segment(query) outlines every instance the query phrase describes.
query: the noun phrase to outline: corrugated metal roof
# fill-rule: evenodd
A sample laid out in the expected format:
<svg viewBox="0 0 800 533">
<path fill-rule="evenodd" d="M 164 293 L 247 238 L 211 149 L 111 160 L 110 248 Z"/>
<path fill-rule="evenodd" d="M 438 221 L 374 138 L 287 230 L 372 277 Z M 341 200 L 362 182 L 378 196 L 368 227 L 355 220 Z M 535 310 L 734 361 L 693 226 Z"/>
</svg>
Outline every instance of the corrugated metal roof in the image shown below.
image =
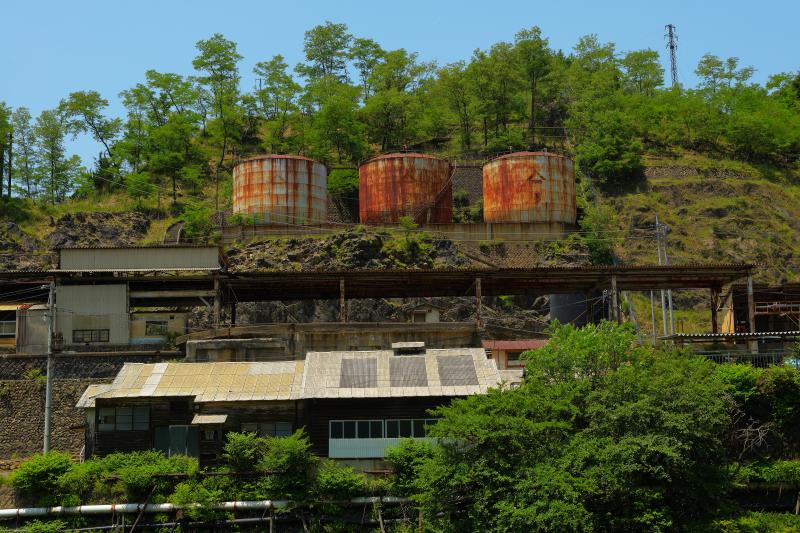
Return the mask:
<svg viewBox="0 0 800 533">
<path fill-rule="evenodd" d="M 390 350 L 361 351 L 309 352 L 306 357 L 306 366 L 303 378 L 302 398 L 418 397 L 423 396 L 463 396 L 484 393 L 490 388 L 498 386 L 502 379 L 494 361 L 486 358 L 484 350 L 480 348 L 460 348 L 456 349 L 430 349 L 423 355 L 396 355 Z M 374 363 L 377 372 L 374 386 L 346 385 L 356 382 L 355 378 L 342 381 L 342 372 L 352 372 L 357 369 L 354 360 Z M 371 371 L 366 372 L 370 374 L 361 378 L 371 380 Z"/>
<path fill-rule="evenodd" d="M 800 336 L 800 331 L 796 331 L 765 332 L 758 332 L 752 333 L 748 332 L 738 333 L 678 333 L 661 338 L 670 339 L 680 339 L 684 338 L 688 339 L 697 338 L 708 338 L 712 339 L 721 338 L 765 338 L 770 337 L 775 338 Z"/>
<path fill-rule="evenodd" d="M 170 363 L 143 364 L 139 363 L 126 363 L 107 390 L 96 393 L 95 398 L 178 397 L 192 397 L 196 403 L 299 399 L 301 378 L 304 366 L 304 361 L 281 361 L 274 362 Z"/>
<path fill-rule="evenodd" d="M 113 384 L 90 384 L 84 392 L 76 405 L 77 408 L 91 408 L 95 406 L 95 398 L 99 395 L 107 392 L 111 390 Z"/>
<path fill-rule="evenodd" d="M 191 397 L 197 403 L 340 398 L 447 396 L 464 396 L 483 393 L 505 381 L 494 361 L 488 360 L 482 348 L 431 349 L 424 355 L 397 356 L 390 350 L 368 351 L 309 352 L 306 361 L 200 363 L 126 363 L 111 384 L 89 386 L 77 404 L 79 408 L 95 407 L 95 399 L 161 397 Z"/>
<path fill-rule="evenodd" d="M 216 272 L 222 269 L 219 267 L 178 267 L 156 268 L 110 268 L 102 269 L 98 268 L 88 269 L 60 269 L 47 271 L 45 272 L 54 274 L 59 273 L 113 273 L 118 272 L 125 273 L 148 272 L 179 272 L 183 271 L 192 272 Z"/>
<path fill-rule="evenodd" d="M 518 340 L 483 340 L 482 345 L 485 349 L 496 350 L 529 350 L 538 349 L 544 346 L 548 343 L 548 339 L 522 339 Z"/>
<path fill-rule="evenodd" d="M 195 425 L 199 425 L 224 424 L 228 418 L 228 414 L 195 414 L 192 420 L 191 424 Z"/>
<path fill-rule="evenodd" d="M 120 246 L 106 245 L 78 246 L 65 246 L 56 249 L 59 250 L 89 250 L 106 249 L 117 250 L 140 249 L 160 249 L 164 248 L 169 249 L 181 249 L 183 248 L 194 249 L 198 248 L 220 250 L 219 246 L 214 246 L 198 244 L 170 243 L 163 244 L 137 245 Z"/>
</svg>

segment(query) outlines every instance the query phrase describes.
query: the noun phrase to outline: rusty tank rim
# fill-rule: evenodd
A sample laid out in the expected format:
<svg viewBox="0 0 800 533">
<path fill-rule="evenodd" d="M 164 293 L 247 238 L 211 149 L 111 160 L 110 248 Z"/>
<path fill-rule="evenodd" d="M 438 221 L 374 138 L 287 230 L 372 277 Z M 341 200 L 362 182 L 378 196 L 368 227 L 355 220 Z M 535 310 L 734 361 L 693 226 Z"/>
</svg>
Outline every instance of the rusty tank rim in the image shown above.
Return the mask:
<svg viewBox="0 0 800 533">
<path fill-rule="evenodd" d="M 446 162 L 450 164 L 449 159 L 419 152 L 393 152 L 389 153 L 383 154 L 374 157 L 358 165 L 360 168 L 375 161 L 389 159 L 416 158 L 422 158 Z"/>
<path fill-rule="evenodd" d="M 486 165 L 499 160 L 533 157 L 556 157 L 572 161 L 572 158 L 564 155 L 552 152 L 532 151 L 519 151 L 498 156 L 491 159 L 483 165 Z"/>
<path fill-rule="evenodd" d="M 309 161 L 324 166 L 328 171 L 328 166 L 324 163 L 308 157 L 299 155 L 283 154 L 261 154 L 263 155 L 252 156 L 244 159 L 240 159 L 234 166 L 235 167 L 241 164 L 254 161 L 278 159 L 299 160 Z"/>
</svg>

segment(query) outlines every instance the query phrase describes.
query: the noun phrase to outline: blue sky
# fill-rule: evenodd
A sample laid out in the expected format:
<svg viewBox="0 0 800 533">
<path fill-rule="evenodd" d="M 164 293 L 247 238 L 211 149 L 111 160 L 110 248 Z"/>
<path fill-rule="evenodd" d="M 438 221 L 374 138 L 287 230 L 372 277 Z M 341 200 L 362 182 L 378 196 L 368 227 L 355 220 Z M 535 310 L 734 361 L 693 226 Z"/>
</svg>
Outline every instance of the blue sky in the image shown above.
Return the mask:
<svg viewBox="0 0 800 533">
<path fill-rule="evenodd" d="M 800 70 L 800 36 L 796 25 L 800 17 L 800 0 L 749 2 L 740 1 L 668 0 L 656 3 L 644 0 L 544 2 L 538 0 L 440 1 L 435 0 L 395 2 L 340 0 L 323 1 L 169 0 L 104 1 L 88 0 L 7 0 L 0 10 L 0 99 L 13 107 L 28 106 L 34 115 L 53 106 L 71 91 L 96 89 L 111 102 L 111 114 L 124 115 L 117 93 L 142 80 L 146 69 L 190 74 L 195 43 L 218 31 L 237 43 L 244 60 L 240 66 L 245 90 L 252 87 L 251 66 L 280 52 L 292 66 L 302 60 L 302 32 L 327 20 L 346 23 L 354 35 L 373 38 L 387 49 L 402 47 L 419 53 L 421 59 L 445 63 L 469 57 L 475 48 L 486 48 L 500 40 L 511 40 L 518 29 L 539 25 L 553 47 L 569 51 L 581 35 L 597 33 L 602 41 L 614 41 L 619 52 L 650 47 L 659 51 L 666 67 L 664 24 L 676 24 L 679 37 L 679 79 L 689 85 L 695 84 L 694 67 L 703 53 L 740 57 L 743 64 L 757 67 L 756 80 L 764 82 L 771 73 Z M 100 148 L 88 138 L 71 141 L 69 147 L 89 164 Z"/>
</svg>

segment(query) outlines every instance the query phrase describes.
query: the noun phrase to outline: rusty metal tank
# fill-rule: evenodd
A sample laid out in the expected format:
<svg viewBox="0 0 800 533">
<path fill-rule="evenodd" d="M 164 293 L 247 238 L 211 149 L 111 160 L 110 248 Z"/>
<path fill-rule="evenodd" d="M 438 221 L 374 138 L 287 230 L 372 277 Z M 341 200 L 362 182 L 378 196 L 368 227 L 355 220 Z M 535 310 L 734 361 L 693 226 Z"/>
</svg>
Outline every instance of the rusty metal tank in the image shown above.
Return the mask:
<svg viewBox="0 0 800 533">
<path fill-rule="evenodd" d="M 526 222 L 575 224 L 576 218 L 575 171 L 572 160 L 557 154 L 542 152 L 517 152 L 498 157 L 485 164 L 483 168 L 483 206 L 485 222 Z"/>
<path fill-rule="evenodd" d="M 359 167 L 359 214 L 361 223 L 397 223 L 402 216 L 410 216 L 418 223 L 452 223 L 452 196 L 451 165 L 447 160 L 419 153 L 392 153 L 379 156 L 366 162 Z"/>
<path fill-rule="evenodd" d="M 327 169 L 325 165 L 309 158 L 291 155 L 264 155 L 245 159 L 233 168 L 233 213 L 252 216 L 258 224 L 316 224 L 325 222 L 327 215 Z"/>
</svg>

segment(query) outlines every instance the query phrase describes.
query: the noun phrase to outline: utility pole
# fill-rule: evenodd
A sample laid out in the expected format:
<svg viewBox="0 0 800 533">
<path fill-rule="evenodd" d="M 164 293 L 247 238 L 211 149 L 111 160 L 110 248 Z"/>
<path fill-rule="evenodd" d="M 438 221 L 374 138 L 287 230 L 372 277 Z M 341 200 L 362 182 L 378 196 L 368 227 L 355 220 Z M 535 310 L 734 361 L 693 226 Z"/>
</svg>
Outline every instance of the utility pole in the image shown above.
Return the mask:
<svg viewBox="0 0 800 533">
<path fill-rule="evenodd" d="M 667 292 L 669 316 L 670 332 L 671 336 L 675 334 L 675 330 L 673 308 L 673 301 L 672 296 L 671 289 L 668 289 Z M 661 226 L 662 236 L 661 240 L 663 248 L 663 253 L 665 265 L 670 265 L 669 258 L 667 252 L 667 242 L 666 238 L 667 230 L 667 226 L 662 224 Z"/>
<path fill-rule="evenodd" d="M 50 450 L 51 442 L 52 397 L 53 379 L 53 354 L 55 330 L 56 311 L 55 300 L 55 285 L 52 281 L 49 286 L 48 307 L 48 326 L 47 349 L 46 377 L 44 427 L 44 434 L 43 451 L 46 455 Z"/>
<path fill-rule="evenodd" d="M 657 342 L 656 323 L 655 313 L 654 298 L 654 294 L 652 290 L 650 290 L 650 303 L 651 313 L 652 335 L 652 345 L 655 346 Z"/>
<path fill-rule="evenodd" d="M 671 77 L 672 87 L 676 87 L 678 85 L 677 62 L 676 54 L 677 46 L 677 37 L 676 28 L 673 24 L 669 24 L 665 26 L 666 32 L 665 37 L 667 40 L 667 47 L 670 52 L 670 57 Z"/>
<path fill-rule="evenodd" d="M 663 333 L 665 337 L 668 335 L 667 323 L 666 316 L 667 318 L 666 309 L 665 294 L 663 289 L 660 290 L 661 300 L 662 317 L 663 329 Z M 655 226 L 656 228 L 657 247 L 658 253 L 658 262 L 659 266 L 662 265 L 661 240 L 660 222 L 657 214 L 656 216 Z"/>
</svg>

